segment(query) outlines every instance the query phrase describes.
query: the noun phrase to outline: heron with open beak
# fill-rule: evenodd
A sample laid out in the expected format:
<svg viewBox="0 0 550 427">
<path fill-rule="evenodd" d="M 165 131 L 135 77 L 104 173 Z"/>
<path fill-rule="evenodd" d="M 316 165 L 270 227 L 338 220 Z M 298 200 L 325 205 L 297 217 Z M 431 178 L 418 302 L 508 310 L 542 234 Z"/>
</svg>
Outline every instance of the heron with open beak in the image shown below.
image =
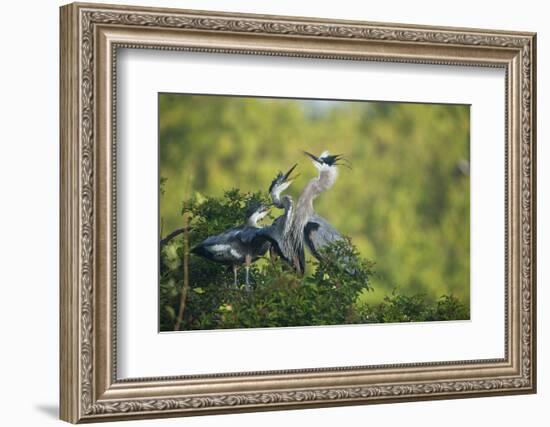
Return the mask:
<svg viewBox="0 0 550 427">
<path fill-rule="evenodd" d="M 331 155 L 326 150 L 319 157 L 304 151 L 304 154 L 308 156 L 319 173 L 317 177 L 311 179 L 304 189 L 297 201 L 295 210 L 289 230 L 290 240 L 296 247 L 295 251 L 300 252 L 305 244 L 313 255 L 319 260 L 321 257 L 321 249 L 327 245 L 336 241 L 343 239 L 343 237 L 330 223 L 315 212 L 313 205 L 313 201 L 322 193 L 329 190 L 335 183 L 338 175 L 338 166 L 343 165 L 349 167 L 347 161 L 341 154 Z"/>
<path fill-rule="evenodd" d="M 303 250 L 296 252 L 298 245 L 294 245 L 289 239 L 290 226 L 294 210 L 294 203 L 291 196 L 282 194 L 290 185 L 297 178 L 298 174 L 293 174 L 297 164 L 295 164 L 284 174 L 280 171 L 269 187 L 269 192 L 274 206 L 281 209 L 284 209 L 284 213 L 275 219 L 271 226 L 264 228 L 259 234 L 266 237 L 272 244 L 271 249 L 272 255 L 278 255 L 293 268 L 299 272 L 303 272 L 305 261 L 305 256 Z"/>
</svg>

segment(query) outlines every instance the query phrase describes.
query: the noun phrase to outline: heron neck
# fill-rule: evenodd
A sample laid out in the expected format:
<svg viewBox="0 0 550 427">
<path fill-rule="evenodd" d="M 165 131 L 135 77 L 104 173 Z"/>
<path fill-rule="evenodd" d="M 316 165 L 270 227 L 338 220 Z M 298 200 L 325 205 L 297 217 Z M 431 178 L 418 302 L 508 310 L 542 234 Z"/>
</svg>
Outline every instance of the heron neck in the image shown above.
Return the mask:
<svg viewBox="0 0 550 427">
<path fill-rule="evenodd" d="M 319 170 L 319 175 L 315 178 L 311 179 L 305 188 L 298 200 L 297 207 L 299 211 L 310 213 L 313 211 L 313 200 L 321 193 L 330 189 L 335 183 L 337 176 L 337 171 L 336 167 L 327 167 Z"/>
<path fill-rule="evenodd" d="M 293 201 L 291 197 L 287 195 L 285 195 L 281 200 L 281 206 L 284 210 L 284 216 L 287 222 L 289 222 L 288 221 L 292 215 L 293 211 Z"/>
<path fill-rule="evenodd" d="M 271 198 L 274 206 L 281 209 L 283 208 L 282 202 L 280 196 L 277 192 L 273 191 L 272 193 L 271 191 Z"/>
<path fill-rule="evenodd" d="M 260 228 L 259 224 L 258 226 L 258 221 L 265 215 L 257 214 L 255 213 L 248 218 L 247 222 L 247 226 L 256 228 Z"/>
<path fill-rule="evenodd" d="M 300 241 L 304 228 L 314 214 L 313 201 L 319 194 L 329 189 L 333 186 L 337 176 L 337 171 L 335 167 L 325 167 L 319 170 L 319 176 L 310 180 L 304 189 L 297 202 L 294 214 L 291 219 L 291 233 L 292 239 L 296 242 Z"/>
<path fill-rule="evenodd" d="M 283 192 L 279 189 L 280 190 L 274 190 L 270 193 L 273 204 L 275 206 L 280 209 L 285 209 L 285 199 L 290 196 L 285 196 L 281 197 L 281 192 Z"/>
<path fill-rule="evenodd" d="M 319 185 L 319 193 L 326 191 L 331 188 L 334 184 L 336 180 L 338 173 L 337 169 L 334 165 L 330 167 L 324 168 L 319 171 L 318 181 Z"/>
<path fill-rule="evenodd" d="M 293 203 L 292 197 L 288 195 L 284 195 L 280 200 L 280 207 L 286 210 L 288 210 L 292 207 Z"/>
</svg>

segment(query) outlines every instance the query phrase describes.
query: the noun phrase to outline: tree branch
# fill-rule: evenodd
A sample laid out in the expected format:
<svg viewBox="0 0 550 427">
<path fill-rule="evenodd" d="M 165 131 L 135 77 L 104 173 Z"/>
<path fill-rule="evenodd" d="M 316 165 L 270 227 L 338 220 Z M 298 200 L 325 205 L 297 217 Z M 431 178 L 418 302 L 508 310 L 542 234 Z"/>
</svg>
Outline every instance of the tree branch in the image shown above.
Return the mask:
<svg viewBox="0 0 550 427">
<path fill-rule="evenodd" d="M 161 248 L 174 238 L 187 231 L 191 231 L 191 227 L 184 227 L 175 230 L 167 235 L 166 237 L 160 240 L 160 246 Z"/>
<path fill-rule="evenodd" d="M 180 327 L 184 320 L 184 314 L 189 286 L 189 267 L 188 263 L 189 249 L 189 237 L 188 216 L 184 214 L 184 224 L 183 231 L 184 235 L 183 256 L 183 284 L 180 296 L 180 304 L 174 330 L 179 332 Z"/>
</svg>

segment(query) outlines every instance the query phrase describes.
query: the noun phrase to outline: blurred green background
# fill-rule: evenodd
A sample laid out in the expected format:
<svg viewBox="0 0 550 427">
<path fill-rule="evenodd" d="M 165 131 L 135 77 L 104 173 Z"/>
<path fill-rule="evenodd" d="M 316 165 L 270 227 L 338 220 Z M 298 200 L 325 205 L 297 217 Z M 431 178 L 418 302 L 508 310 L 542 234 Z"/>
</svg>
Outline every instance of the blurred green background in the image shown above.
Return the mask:
<svg viewBox="0 0 550 427">
<path fill-rule="evenodd" d="M 301 150 L 319 154 L 324 150 L 344 154 L 352 164 L 351 170 L 342 167 L 335 186 L 316 200 L 314 208 L 344 234 L 350 236 L 364 257 L 375 262 L 376 276 L 371 280 L 375 290 L 365 295 L 369 302 L 379 302 L 394 289 L 405 295 L 424 293 L 429 300 L 452 294 L 469 307 L 470 184 L 469 175 L 469 106 L 406 103 L 335 101 L 170 94 L 159 94 L 160 175 L 165 181 L 160 202 L 161 236 L 182 226 L 182 201 L 194 194 L 221 196 L 226 189 L 238 188 L 242 191 L 266 191 L 278 170 L 285 171 L 297 161 L 300 175 L 287 192 L 297 199 L 305 184 L 318 173 Z"/>
</svg>

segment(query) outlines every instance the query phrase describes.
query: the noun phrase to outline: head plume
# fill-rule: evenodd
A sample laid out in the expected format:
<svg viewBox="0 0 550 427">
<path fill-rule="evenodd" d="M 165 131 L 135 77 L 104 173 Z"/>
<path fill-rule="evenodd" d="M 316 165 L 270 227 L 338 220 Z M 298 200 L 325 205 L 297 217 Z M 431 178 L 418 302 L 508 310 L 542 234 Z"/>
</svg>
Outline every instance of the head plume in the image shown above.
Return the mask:
<svg viewBox="0 0 550 427">
<path fill-rule="evenodd" d="M 316 156 L 304 150 L 304 154 L 311 158 L 313 160 L 313 164 L 319 169 L 322 169 L 328 167 L 332 167 L 341 165 L 351 169 L 351 167 L 348 160 L 341 154 L 330 155 L 329 151 L 323 151 L 319 157 Z"/>
</svg>

